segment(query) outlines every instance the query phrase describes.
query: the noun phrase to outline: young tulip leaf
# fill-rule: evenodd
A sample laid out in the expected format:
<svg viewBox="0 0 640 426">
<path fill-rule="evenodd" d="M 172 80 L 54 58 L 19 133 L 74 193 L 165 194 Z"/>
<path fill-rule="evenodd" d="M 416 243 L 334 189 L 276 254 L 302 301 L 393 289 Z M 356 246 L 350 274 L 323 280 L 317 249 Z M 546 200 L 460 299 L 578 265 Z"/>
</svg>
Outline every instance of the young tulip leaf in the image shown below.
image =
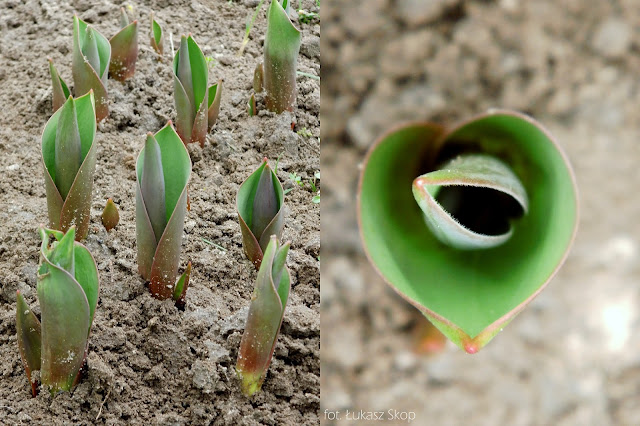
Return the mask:
<svg viewBox="0 0 640 426">
<path fill-rule="evenodd" d="M 55 184 L 59 191 L 62 198 L 66 199 L 80 167 L 82 162 L 81 144 L 75 107 L 75 103 L 70 96 L 70 102 L 65 102 L 60 111 L 57 125 L 55 149 Z"/>
<path fill-rule="evenodd" d="M 143 168 L 140 180 L 142 195 L 151 224 L 153 228 L 156 241 L 159 241 L 165 228 L 167 220 L 165 198 L 165 184 L 161 153 L 160 148 L 152 133 L 148 133 L 144 151 Z"/>
<path fill-rule="evenodd" d="M 413 195 L 424 214 L 425 220 L 432 233 L 442 242 L 458 249 L 473 249 L 494 247 L 504 243 L 511 237 L 513 230 L 508 221 L 512 213 L 526 213 L 528 206 L 527 194 L 519 179 L 504 162 L 492 156 L 475 154 L 461 155 L 447 163 L 439 169 L 416 178 L 413 183 Z"/>
<path fill-rule="evenodd" d="M 209 87 L 208 90 L 208 132 L 214 126 L 217 121 L 220 109 L 221 96 L 222 88 L 222 81 L 220 80 L 215 84 Z"/>
<path fill-rule="evenodd" d="M 73 226 L 62 238 L 59 232 L 41 229 L 42 244 L 37 289 L 41 310 L 41 382 L 50 387 L 52 395 L 61 390 L 70 390 L 76 383 L 86 355 L 87 343 L 99 291 L 97 268 L 91 255 L 85 247 L 74 241 L 74 230 Z M 58 240 L 49 246 L 51 236 Z"/>
<path fill-rule="evenodd" d="M 284 0 L 284 9 L 279 0 L 272 0 L 268 13 L 267 22 L 267 30 L 264 45 L 264 83 L 266 108 L 273 112 L 280 113 L 286 110 L 293 111 L 296 104 L 296 74 L 297 62 L 301 41 L 301 33 L 292 23 L 287 13 L 288 3 Z"/>
<path fill-rule="evenodd" d="M 247 103 L 247 108 L 248 114 L 250 117 L 255 116 L 257 112 L 255 96 L 253 93 Z"/>
<path fill-rule="evenodd" d="M 257 93 L 261 93 L 263 89 L 264 79 L 264 68 L 262 63 L 259 63 L 256 67 L 254 71 L 253 87 L 255 92 Z"/>
<path fill-rule="evenodd" d="M 270 240 L 271 235 L 275 235 L 280 239 L 284 225 L 284 192 L 278 179 L 265 158 L 260 167 L 243 182 L 238 191 L 236 201 L 239 221 L 242 233 L 244 251 L 248 259 L 259 269 L 263 254 Z"/>
<path fill-rule="evenodd" d="M 173 64 L 174 78 L 174 96 L 176 104 L 177 117 L 176 122 L 177 132 L 185 144 L 192 142 L 199 142 L 203 146 L 207 134 L 208 116 L 208 70 L 203 53 L 192 37 L 182 36 L 179 50 L 176 53 Z"/>
<path fill-rule="evenodd" d="M 93 91 L 76 99 L 69 98 L 64 107 L 55 112 L 46 124 L 42 138 L 42 159 L 44 171 L 50 227 L 64 231 L 75 224 L 77 228 L 76 236 L 78 240 L 86 238 L 90 219 L 91 196 L 96 160 L 96 146 L 94 142 L 96 131 L 96 123 Z M 76 167 L 78 138 L 80 145 L 80 165 Z M 77 172 L 72 176 L 74 168 Z"/>
<path fill-rule="evenodd" d="M 238 355 L 236 370 L 242 382 L 241 387 L 244 394 L 249 397 L 259 391 L 264 380 L 272 357 L 282 321 L 289 294 L 291 279 L 289 272 L 285 265 L 286 259 L 290 244 L 279 245 L 276 235 L 272 235 L 259 270 L 246 324 Z"/>
<path fill-rule="evenodd" d="M 130 24 L 130 22 L 127 14 L 124 8 L 122 6 L 120 9 L 120 27 L 123 28 L 124 28 Z"/>
<path fill-rule="evenodd" d="M 129 24 L 125 10 L 121 7 L 121 24 L 125 24 L 119 32 L 110 39 L 112 55 L 109 67 L 109 72 L 117 81 L 123 81 L 134 76 L 138 52 L 138 35 L 137 20 Z"/>
<path fill-rule="evenodd" d="M 106 204 L 101 217 L 102 223 L 105 228 L 107 232 L 116 227 L 119 221 L 119 213 L 117 207 L 111 198 L 109 198 Z"/>
<path fill-rule="evenodd" d="M 152 13 L 151 16 L 151 36 L 150 34 L 151 45 L 156 52 L 162 57 L 163 51 L 163 36 L 162 29 L 158 22 L 154 18 Z"/>
<path fill-rule="evenodd" d="M 164 299 L 172 297 L 178 267 L 187 200 L 187 185 L 191 171 L 191 162 L 186 148 L 169 122 L 166 126 L 153 136 L 160 151 L 161 170 L 164 183 L 164 207 L 145 197 L 157 197 L 157 191 L 143 191 L 142 187 L 147 169 L 147 158 L 156 158 L 147 154 L 147 147 L 156 147 L 148 139 L 138 158 L 136 168 L 137 179 L 136 196 L 136 234 L 138 253 L 138 269 L 143 278 L 150 281 L 150 290 L 155 297 Z M 151 212 L 150 208 L 158 209 L 165 215 L 164 220 L 166 224 L 162 232 L 156 231 L 151 218 L 156 216 L 158 212 Z M 157 188 L 160 177 L 156 177 Z"/>
<path fill-rule="evenodd" d="M 361 234 L 366 253 L 379 274 L 402 296 L 421 311 L 444 335 L 469 353 L 475 353 L 490 340 L 545 287 L 564 261 L 576 231 L 577 209 L 575 182 L 566 158 L 549 133 L 531 118 L 514 112 L 493 110 L 448 131 L 431 124 L 416 124 L 403 126 L 383 136 L 369 151 L 361 174 L 358 210 Z M 467 190 L 468 186 L 443 186 L 449 178 L 468 183 L 472 176 L 493 186 L 489 190 L 505 197 L 525 214 L 515 221 L 509 221 L 510 209 L 496 210 L 512 236 L 501 245 L 486 249 L 462 250 L 443 244 L 426 223 L 423 210 L 418 206 L 410 188 L 415 179 L 426 172 L 431 172 L 419 178 L 419 184 L 433 179 L 434 186 L 421 186 L 418 202 L 433 196 L 442 206 L 449 205 L 454 217 L 463 217 L 454 204 L 465 205 L 466 201 L 456 193 L 452 200 L 444 191 Z M 479 173 L 473 162 L 452 163 L 435 172 L 435 166 L 454 157 L 478 154 L 499 158 L 517 178 L 503 177 L 509 174 L 494 164 L 493 171 Z M 462 192 L 465 197 L 472 193 Z M 524 189 L 518 187 L 518 180 Z"/>
<path fill-rule="evenodd" d="M 71 94 L 65 82 L 60 76 L 51 59 L 49 59 L 49 65 L 50 73 L 52 81 L 52 102 L 53 112 L 57 111 L 65 102 Z"/>
<path fill-rule="evenodd" d="M 76 94 L 83 95 L 93 90 L 95 98 L 95 112 L 97 121 L 103 120 L 108 114 L 107 77 L 111 55 L 111 48 L 108 40 L 98 32 L 74 15 L 73 46 L 73 56 L 72 71 Z"/>
<path fill-rule="evenodd" d="M 32 394 L 34 398 L 37 394 L 37 381 L 32 377 L 32 373 L 41 369 L 41 326 L 40 322 L 27 304 L 19 290 L 17 291 L 16 320 L 17 340 L 23 365 L 32 388 Z"/>
<path fill-rule="evenodd" d="M 185 305 L 186 294 L 188 287 L 190 278 L 191 270 L 191 262 L 188 262 L 187 266 L 183 274 L 179 278 L 176 284 L 173 294 L 173 300 L 175 300 L 178 307 L 183 308 Z"/>
</svg>

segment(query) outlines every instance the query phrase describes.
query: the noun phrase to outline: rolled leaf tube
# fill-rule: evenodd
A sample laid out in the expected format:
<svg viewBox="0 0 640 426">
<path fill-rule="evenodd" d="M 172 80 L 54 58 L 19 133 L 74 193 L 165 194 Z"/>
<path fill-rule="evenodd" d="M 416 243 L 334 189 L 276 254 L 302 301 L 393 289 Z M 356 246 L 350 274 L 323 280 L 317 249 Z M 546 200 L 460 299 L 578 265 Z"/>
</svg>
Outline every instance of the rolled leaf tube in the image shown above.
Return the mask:
<svg viewBox="0 0 640 426">
<path fill-rule="evenodd" d="M 76 95 L 83 95 L 93 90 L 95 98 L 95 111 L 97 122 L 101 121 L 108 116 L 107 78 L 111 56 L 111 46 L 108 40 L 93 28 L 74 15 L 73 42 L 73 54 L 72 71 Z"/>
<path fill-rule="evenodd" d="M 208 122 L 208 70 L 203 53 L 192 37 L 182 36 L 179 50 L 175 54 L 173 65 L 174 77 L 174 94 L 177 116 L 176 122 L 177 132 L 184 143 L 199 142 L 202 147 L 206 138 Z"/>
<path fill-rule="evenodd" d="M 187 150 L 169 122 L 164 128 L 154 135 L 149 134 L 144 147 L 138 157 L 136 165 L 136 234 L 138 253 L 138 269 L 143 278 L 150 282 L 149 288 L 152 294 L 159 299 L 173 298 L 180 255 L 183 229 L 187 206 L 187 186 L 191 171 L 191 162 Z"/>
<path fill-rule="evenodd" d="M 286 259 L 290 244 L 280 245 L 275 235 L 271 235 L 264 257 L 258 273 L 247 320 L 238 355 L 236 370 L 241 380 L 241 387 L 244 394 L 250 397 L 262 387 L 272 357 L 282 321 L 290 290 L 291 278 L 286 265 Z"/>
<path fill-rule="evenodd" d="M 68 99 L 71 94 L 69 89 L 64 81 L 60 76 L 51 59 L 49 59 L 49 65 L 50 73 L 52 81 L 52 104 L 53 112 L 57 111 L 64 103 Z"/>
<path fill-rule="evenodd" d="M 577 226 L 577 202 L 575 180 L 567 159 L 550 134 L 532 118 L 512 111 L 492 110 L 448 130 L 436 125 L 415 123 L 401 126 L 382 136 L 367 155 L 361 176 L 358 203 L 360 231 L 367 256 L 380 275 L 403 297 L 417 308 L 447 337 L 469 353 L 475 353 L 485 345 L 544 288 L 562 264 L 574 238 Z M 478 236 L 498 237 L 502 241 L 477 245 Z M 477 235 L 459 237 L 465 227 Z"/>
<path fill-rule="evenodd" d="M 41 310 L 41 322 L 39 322 L 18 291 L 17 320 L 18 343 L 22 359 L 35 396 L 38 386 L 32 379 L 33 371 L 40 371 L 40 378 L 43 385 L 48 386 L 52 395 L 62 390 L 68 391 L 79 381 L 81 368 L 84 364 L 88 347 L 88 339 L 97 304 L 99 289 L 99 279 L 96 264 L 90 252 L 81 244 L 74 241 L 75 228 L 71 227 L 67 233 L 41 228 L 40 233 L 42 241 L 38 274 L 37 292 Z"/>
<path fill-rule="evenodd" d="M 284 192 L 278 179 L 265 158 L 261 166 L 242 183 L 237 193 L 236 204 L 242 234 L 244 251 L 247 257 L 258 269 L 264 253 L 272 235 L 280 239 L 284 225 Z"/>
<path fill-rule="evenodd" d="M 45 126 L 42 137 L 42 153 L 49 220 L 49 227 L 65 232 L 74 224 L 76 227 L 76 236 L 78 240 L 86 238 L 89 226 L 92 188 L 96 162 L 96 146 L 95 141 L 96 123 L 93 91 L 76 99 L 70 97 L 60 109 L 54 113 Z"/>
<path fill-rule="evenodd" d="M 163 52 L 163 34 L 162 29 L 158 22 L 154 19 L 153 12 L 151 15 L 151 30 L 150 37 L 151 45 L 158 55 L 162 56 Z"/>
<path fill-rule="evenodd" d="M 138 37 L 137 20 L 130 23 L 124 8 L 121 8 L 121 21 L 122 29 L 110 39 L 109 43 L 111 47 L 112 55 L 109 67 L 109 72 L 113 78 L 119 81 L 124 81 L 134 76 L 138 52 Z"/>
<path fill-rule="evenodd" d="M 280 113 L 286 110 L 293 111 L 296 105 L 296 74 L 297 62 L 301 41 L 301 33 L 292 23 L 287 12 L 289 7 L 288 0 L 283 0 L 283 5 L 280 0 L 272 0 L 268 13 L 267 22 L 267 28 L 264 45 L 263 83 L 265 91 L 265 101 L 267 109 L 276 113 Z M 254 83 L 256 76 L 254 74 Z"/>
</svg>

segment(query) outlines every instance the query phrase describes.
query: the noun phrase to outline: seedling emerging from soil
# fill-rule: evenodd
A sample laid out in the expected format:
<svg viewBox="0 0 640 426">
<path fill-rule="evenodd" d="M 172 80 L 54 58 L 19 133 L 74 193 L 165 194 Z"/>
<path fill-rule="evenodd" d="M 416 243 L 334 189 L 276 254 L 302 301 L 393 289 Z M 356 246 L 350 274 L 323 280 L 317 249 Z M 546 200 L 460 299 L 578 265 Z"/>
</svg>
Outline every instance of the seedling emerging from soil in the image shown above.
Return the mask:
<svg viewBox="0 0 640 426">
<path fill-rule="evenodd" d="M 19 290 L 17 294 L 17 306 L 16 325 L 18 345 L 27 376 L 31 384 L 33 397 L 37 394 L 38 385 L 33 373 L 39 371 L 42 384 L 49 387 L 51 394 L 55 395 L 58 391 L 69 391 L 81 378 L 80 372 L 84 364 L 88 348 L 88 338 L 97 304 L 99 289 L 99 282 L 96 264 L 90 252 L 80 243 L 74 242 L 75 228 L 71 227 L 67 233 L 41 228 L 40 233 L 42 240 L 38 273 L 37 292 L 41 310 L 41 323 L 30 309 Z"/>
<path fill-rule="evenodd" d="M 130 23 L 124 8 L 121 8 L 121 30 L 110 39 L 110 43 L 112 52 L 112 57 L 110 62 L 109 71 L 112 77 L 119 81 L 123 81 L 134 76 L 138 52 L 138 35 L 137 20 Z"/>
<path fill-rule="evenodd" d="M 182 36 L 180 47 L 174 58 L 173 66 L 174 76 L 174 95 L 177 113 L 176 125 L 178 134 L 184 143 L 198 142 L 203 148 L 207 132 L 217 119 L 220 103 L 221 81 L 208 88 L 208 69 L 203 53 L 192 37 Z M 210 94 L 213 98 L 209 98 Z"/>
<path fill-rule="evenodd" d="M 544 288 L 563 262 L 576 232 L 577 208 L 575 181 L 567 160 L 549 133 L 531 118 L 511 111 L 490 111 L 447 131 L 434 124 L 411 124 L 402 126 L 381 137 L 368 153 L 361 176 L 358 209 L 361 234 L 368 257 L 381 276 L 403 297 L 416 307 L 447 337 L 469 353 L 475 353 L 485 345 Z"/>
<path fill-rule="evenodd" d="M 164 41 L 162 29 L 160 25 L 154 18 L 153 13 L 151 15 L 151 32 L 150 37 L 151 45 L 156 52 L 161 56 L 163 55 L 163 43 Z"/>
<path fill-rule="evenodd" d="M 286 265 L 286 259 L 290 243 L 280 246 L 276 236 L 272 235 L 264 255 L 263 261 L 258 273 L 247 320 L 238 355 L 236 370 L 242 382 L 241 387 L 244 394 L 249 397 L 259 391 L 265 378 L 272 357 L 279 332 L 288 298 L 291 278 Z"/>
<path fill-rule="evenodd" d="M 64 103 L 68 99 L 71 94 L 69 89 L 64 81 L 60 76 L 51 59 L 49 59 L 49 65 L 50 73 L 52 81 L 52 102 L 53 112 L 57 111 Z"/>
<path fill-rule="evenodd" d="M 175 287 L 181 285 L 182 277 L 175 281 L 178 270 L 183 229 L 187 206 L 187 187 L 192 167 L 188 152 L 170 123 L 154 135 L 149 133 L 144 147 L 138 157 L 136 167 L 137 184 L 136 189 L 136 233 L 138 252 L 138 269 L 143 278 L 150 282 L 149 287 L 152 294 L 159 299 L 172 298 L 177 301 L 183 299 L 188 285 L 182 285 L 183 293 L 175 294 Z M 188 269 L 184 278 L 188 280 Z"/>
<path fill-rule="evenodd" d="M 93 89 L 95 100 L 95 106 L 96 118 L 98 122 L 107 117 L 108 113 L 107 79 L 111 55 L 111 46 L 108 40 L 96 30 L 74 15 L 73 44 L 73 54 L 72 71 L 76 96 L 84 95 Z"/>
<path fill-rule="evenodd" d="M 115 204 L 111 198 L 109 198 L 106 204 L 101 217 L 102 223 L 106 230 L 109 231 L 117 226 L 119 219 L 119 213 L 117 208 Z"/>
<path fill-rule="evenodd" d="M 244 251 L 247 257 L 258 269 L 262 260 L 263 256 L 272 235 L 280 239 L 284 225 L 284 192 L 281 184 L 265 158 L 260 167 L 243 182 L 238 190 L 236 202 L 238 216 L 242 234 Z"/>
<path fill-rule="evenodd" d="M 254 75 L 254 86 L 262 80 L 265 91 L 265 101 L 267 109 L 276 113 L 280 113 L 286 110 L 293 111 L 296 105 L 296 69 L 301 40 L 301 33 L 293 24 L 288 16 L 289 0 L 272 0 L 268 13 L 267 22 L 267 28 L 264 45 L 264 65 L 259 65 Z"/>
<path fill-rule="evenodd" d="M 242 56 L 245 48 L 249 41 L 249 34 L 262 7 L 265 0 L 260 0 L 256 7 L 256 8 L 250 19 L 248 19 L 245 28 L 245 32 L 244 37 L 239 50 L 236 56 Z"/>
<path fill-rule="evenodd" d="M 247 107 L 248 115 L 251 117 L 255 115 L 256 115 L 257 111 L 256 104 L 255 96 L 253 93 L 247 103 Z"/>
<path fill-rule="evenodd" d="M 96 144 L 94 143 L 96 131 L 96 122 L 93 91 L 88 93 L 76 99 L 69 97 L 62 107 L 56 111 L 46 124 L 42 138 L 42 160 L 44 168 L 45 183 L 50 227 L 65 232 L 74 224 L 76 227 L 76 239 L 85 239 L 89 228 L 92 187 L 96 161 Z"/>
</svg>

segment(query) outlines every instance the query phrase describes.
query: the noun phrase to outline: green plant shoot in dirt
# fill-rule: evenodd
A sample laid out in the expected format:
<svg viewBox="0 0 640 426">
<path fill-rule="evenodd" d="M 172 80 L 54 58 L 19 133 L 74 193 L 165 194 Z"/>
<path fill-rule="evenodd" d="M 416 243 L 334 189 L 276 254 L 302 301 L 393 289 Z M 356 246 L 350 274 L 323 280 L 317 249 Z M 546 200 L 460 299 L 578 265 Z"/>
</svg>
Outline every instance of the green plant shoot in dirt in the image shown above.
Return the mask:
<svg viewBox="0 0 640 426">
<path fill-rule="evenodd" d="M 267 28 L 264 45 L 264 57 L 263 62 L 257 66 L 254 76 L 254 90 L 260 92 L 259 87 L 255 87 L 261 81 L 265 91 L 265 101 L 267 109 L 276 113 L 280 113 L 286 110 L 293 111 L 296 105 L 296 72 L 297 62 L 301 41 L 301 33 L 292 23 L 288 15 L 289 5 L 289 0 L 272 0 L 268 13 L 267 22 Z"/>
<path fill-rule="evenodd" d="M 237 193 L 236 204 L 242 235 L 244 252 L 249 260 L 259 269 L 264 253 L 272 235 L 280 239 L 284 225 L 284 192 L 280 182 L 265 158 L 259 168 L 242 183 Z"/>
<path fill-rule="evenodd" d="M 54 113 L 45 126 L 42 137 L 42 161 L 44 172 L 49 221 L 49 227 L 65 232 L 74 224 L 76 227 L 76 236 L 78 240 L 86 238 L 90 221 L 91 195 L 96 162 L 96 146 L 95 142 L 96 122 L 93 92 L 91 91 L 85 95 L 75 99 L 71 97 Z"/>
<path fill-rule="evenodd" d="M 381 276 L 404 298 L 419 309 L 444 335 L 469 353 L 475 353 L 485 345 L 529 303 L 547 284 L 563 262 L 576 232 L 577 208 L 575 181 L 567 160 L 549 133 L 531 118 L 511 111 L 495 110 L 474 118 L 450 130 L 429 123 L 404 125 L 386 134 L 369 150 L 361 176 L 358 210 L 361 234 L 368 257 Z"/>
<path fill-rule="evenodd" d="M 119 213 L 117 207 L 111 198 L 109 198 L 106 203 L 105 207 L 101 216 L 101 220 L 103 225 L 107 231 L 107 232 L 116 227 L 119 221 Z"/>
<path fill-rule="evenodd" d="M 149 282 L 149 288 L 154 297 L 161 299 L 172 298 L 177 301 L 184 298 L 188 284 L 190 268 L 179 278 L 176 284 L 175 278 L 178 270 L 184 222 L 187 208 L 187 188 L 192 166 L 187 150 L 170 123 L 154 135 L 149 132 L 144 146 L 138 157 L 136 165 L 136 235 L 138 254 L 138 269 L 143 278 Z"/>
<path fill-rule="evenodd" d="M 37 280 L 37 293 L 41 311 L 40 321 L 29 307 L 20 291 L 17 292 L 17 306 L 16 325 L 18 345 L 24 367 L 35 397 L 37 393 L 38 383 L 33 373 L 39 370 L 41 383 L 49 388 L 53 396 L 59 391 L 69 391 L 80 379 L 88 348 L 88 339 L 97 303 L 99 291 L 99 281 L 97 268 L 94 259 L 85 246 L 75 241 L 75 228 L 71 227 L 66 234 L 58 231 L 41 228 L 40 233 L 42 241 Z"/>
<path fill-rule="evenodd" d="M 112 55 L 109 67 L 109 72 L 113 78 L 119 81 L 124 81 L 134 76 L 138 52 L 138 35 L 137 20 L 130 23 L 125 9 L 121 7 L 121 30 L 110 39 L 110 43 Z"/>
<path fill-rule="evenodd" d="M 257 112 L 256 107 L 256 101 L 255 96 L 256 95 L 252 94 L 247 103 L 247 110 L 249 117 L 251 117 L 255 116 Z"/>
<path fill-rule="evenodd" d="M 244 394 L 249 397 L 259 391 L 265 378 L 272 357 L 282 321 L 289 294 L 291 281 L 290 274 L 286 266 L 286 259 L 290 246 L 290 242 L 280 246 L 276 236 L 272 235 L 265 252 L 263 261 L 259 269 L 247 319 L 238 355 L 236 370 L 241 380 L 241 387 Z"/>
<path fill-rule="evenodd" d="M 177 114 L 176 125 L 178 134 L 184 143 L 198 142 L 203 147 L 206 135 L 217 119 L 220 107 L 221 81 L 208 87 L 208 69 L 204 55 L 199 47 L 191 36 L 181 36 L 180 50 L 176 52 L 173 63 L 174 79 L 174 96 Z"/>
<path fill-rule="evenodd" d="M 259 13 L 263 6 L 264 0 L 260 0 L 257 5 L 255 10 L 250 19 L 248 19 L 245 28 L 244 38 L 238 51 L 237 56 L 242 56 L 245 49 L 249 41 L 249 36 L 252 28 Z"/>
<path fill-rule="evenodd" d="M 150 39 L 151 45 L 158 55 L 162 56 L 164 49 L 163 45 L 164 43 L 163 32 L 161 26 L 154 18 L 153 12 L 150 19 L 151 21 L 151 28 Z"/>
<path fill-rule="evenodd" d="M 95 100 L 95 106 L 96 118 L 98 123 L 108 116 L 107 80 L 111 55 L 111 46 L 108 40 L 96 30 L 74 15 L 73 42 L 73 53 L 72 72 L 76 96 L 84 95 L 93 89 Z"/>
</svg>

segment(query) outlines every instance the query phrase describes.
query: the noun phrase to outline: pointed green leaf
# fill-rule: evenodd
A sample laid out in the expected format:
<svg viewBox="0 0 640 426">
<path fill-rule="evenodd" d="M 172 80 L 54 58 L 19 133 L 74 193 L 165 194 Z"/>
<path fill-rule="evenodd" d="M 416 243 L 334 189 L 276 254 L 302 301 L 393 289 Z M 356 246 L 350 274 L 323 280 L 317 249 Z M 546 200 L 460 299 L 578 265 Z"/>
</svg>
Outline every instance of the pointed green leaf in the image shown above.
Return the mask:
<svg viewBox="0 0 640 426">
<path fill-rule="evenodd" d="M 178 307 L 184 307 L 186 297 L 186 293 L 188 289 L 191 271 L 191 262 L 188 262 L 187 266 L 183 274 L 179 278 L 176 284 L 173 294 L 173 300 L 175 300 Z"/>
<path fill-rule="evenodd" d="M 257 112 L 255 96 L 256 95 L 252 94 L 247 104 L 247 109 L 249 117 L 255 116 Z"/>
<path fill-rule="evenodd" d="M 46 124 L 42 138 L 42 160 L 44 169 L 50 227 L 66 231 L 73 224 L 77 226 L 76 236 L 78 240 L 86 238 L 90 217 L 91 195 L 96 158 L 95 136 L 96 130 L 96 122 L 93 92 L 89 92 L 85 95 L 73 100 L 76 115 L 77 129 L 80 139 L 82 161 L 67 195 L 64 199 L 56 186 L 56 140 L 58 133 L 59 119 L 63 109 L 56 111 Z"/>
<path fill-rule="evenodd" d="M 119 81 L 124 81 L 134 76 L 138 52 L 138 22 L 134 21 L 126 26 L 111 38 L 110 42 L 112 53 L 112 57 L 110 63 L 109 72 L 112 77 Z"/>
<path fill-rule="evenodd" d="M 41 327 L 40 322 L 25 301 L 20 291 L 17 291 L 16 318 L 17 339 L 22 362 L 27 376 L 32 388 L 32 394 L 34 398 L 37 394 L 37 382 L 32 377 L 32 373 L 41 369 Z"/>
<path fill-rule="evenodd" d="M 285 110 L 293 111 L 296 104 L 296 74 L 297 62 L 301 41 L 301 33 L 292 23 L 287 13 L 278 0 L 271 2 L 267 19 L 267 30 L 264 45 L 264 78 L 265 102 L 268 110 L 279 113 Z"/>
<path fill-rule="evenodd" d="M 103 225 L 108 233 L 112 229 L 116 227 L 119 221 L 119 213 L 117 207 L 111 198 L 109 198 L 106 204 L 102 214 L 101 218 Z"/>
<path fill-rule="evenodd" d="M 214 126 L 217 121 L 219 113 L 220 107 L 222 87 L 222 79 L 215 84 L 209 87 L 208 92 L 208 121 L 207 132 Z"/>
<path fill-rule="evenodd" d="M 107 39 L 94 29 L 88 30 L 87 24 L 74 15 L 73 46 L 73 54 L 72 71 L 76 94 L 83 95 L 93 89 L 95 98 L 95 113 L 97 121 L 103 120 L 108 114 L 108 101 L 106 85 L 111 53 L 110 45 Z M 83 49 L 86 45 L 90 45 L 93 49 L 93 42 L 89 43 L 87 40 L 87 32 L 91 33 L 97 53 L 97 58 L 95 52 L 87 54 Z M 95 64 L 99 64 L 98 69 L 94 68 Z M 90 64 L 93 59 L 94 65 Z"/>
<path fill-rule="evenodd" d="M 146 208 L 148 216 L 151 222 L 156 240 L 160 239 L 166 225 L 167 219 L 165 197 L 165 181 L 160 148 L 157 141 L 151 133 L 148 133 L 144 149 L 143 167 L 140 179 L 140 184 L 143 198 Z"/>
<path fill-rule="evenodd" d="M 90 315 L 89 320 L 89 328 L 93 321 L 98 300 L 99 290 L 99 280 L 97 266 L 93 257 L 87 248 L 83 245 L 76 242 L 74 246 L 74 250 L 75 272 L 74 276 L 76 281 L 80 284 L 84 292 L 88 302 Z M 86 334 L 89 335 L 90 327 Z"/>
<path fill-rule="evenodd" d="M 420 310 L 452 341 L 471 353 L 478 351 L 543 289 L 562 263 L 575 234 L 577 219 L 575 182 L 566 158 L 548 132 L 531 118 L 509 111 L 492 111 L 462 124 L 446 134 L 437 126 L 415 124 L 401 127 L 383 136 L 369 152 L 361 175 L 358 212 L 364 246 L 373 265 L 387 282 L 401 295 Z M 484 250 L 458 250 L 442 244 L 425 224 L 423 212 L 416 203 L 410 188 L 415 178 L 426 171 L 433 170 L 441 154 L 448 152 L 479 152 L 501 158 L 511 169 L 522 183 L 528 197 L 528 213 L 513 223 L 513 235 L 504 245 Z"/>
<path fill-rule="evenodd" d="M 459 249 L 470 249 L 495 247 L 507 241 L 513 233 L 513 228 L 508 222 L 515 214 L 527 211 L 528 203 L 526 191 L 518 178 L 505 163 L 495 157 L 479 154 L 466 154 L 455 158 L 436 170 L 416 178 L 413 183 L 413 193 L 417 203 L 424 212 L 427 225 L 438 239 L 444 243 Z"/>
<path fill-rule="evenodd" d="M 174 72 L 184 89 L 190 103 L 190 110 L 194 116 L 196 109 L 194 95 L 193 81 L 190 57 L 192 53 L 189 49 L 189 44 L 186 36 L 182 35 L 180 43 L 180 47 L 176 53 L 174 61 Z"/>
<path fill-rule="evenodd" d="M 158 22 L 154 18 L 152 12 L 151 17 L 151 44 L 154 49 L 159 55 L 163 55 L 163 38 L 162 29 Z"/>
<path fill-rule="evenodd" d="M 64 200 L 66 198 L 73 183 L 82 162 L 81 147 L 81 142 L 79 132 L 74 100 L 70 97 L 62 106 L 58 120 L 55 141 L 55 169 L 54 173 L 56 186 Z"/>
<path fill-rule="evenodd" d="M 258 181 L 253 199 L 251 223 L 251 231 L 256 236 L 262 236 L 265 229 L 280 209 L 280 201 L 277 196 L 274 182 L 272 176 L 272 171 L 267 163 L 264 165 Z"/>
<path fill-rule="evenodd" d="M 57 111 L 65 102 L 68 98 L 70 96 L 70 92 L 65 82 L 60 76 L 51 59 L 49 59 L 49 65 L 50 73 L 52 81 L 52 94 L 53 92 L 52 100 L 53 112 Z"/>
<path fill-rule="evenodd" d="M 127 14 L 124 8 L 122 7 L 121 6 L 120 13 L 120 27 L 123 28 L 124 28 L 129 25 L 130 22 Z"/>
<path fill-rule="evenodd" d="M 98 53 L 97 41 L 96 40 L 95 30 L 89 25 L 86 29 L 86 35 L 84 39 L 84 44 L 81 49 L 85 57 L 85 59 L 97 73 L 99 73 L 100 67 L 100 57 Z"/>
<path fill-rule="evenodd" d="M 264 259 L 259 270 L 246 324 L 239 350 L 236 370 L 242 381 L 242 391 L 247 396 L 252 396 L 255 392 L 259 391 L 264 380 L 272 357 L 287 301 L 290 284 L 290 276 L 288 270 L 284 264 L 289 247 L 288 243 L 280 248 L 276 237 L 272 236 L 264 254 Z M 274 281 L 279 281 L 278 289 Z M 273 273 L 278 273 L 277 278 Z"/>
</svg>

